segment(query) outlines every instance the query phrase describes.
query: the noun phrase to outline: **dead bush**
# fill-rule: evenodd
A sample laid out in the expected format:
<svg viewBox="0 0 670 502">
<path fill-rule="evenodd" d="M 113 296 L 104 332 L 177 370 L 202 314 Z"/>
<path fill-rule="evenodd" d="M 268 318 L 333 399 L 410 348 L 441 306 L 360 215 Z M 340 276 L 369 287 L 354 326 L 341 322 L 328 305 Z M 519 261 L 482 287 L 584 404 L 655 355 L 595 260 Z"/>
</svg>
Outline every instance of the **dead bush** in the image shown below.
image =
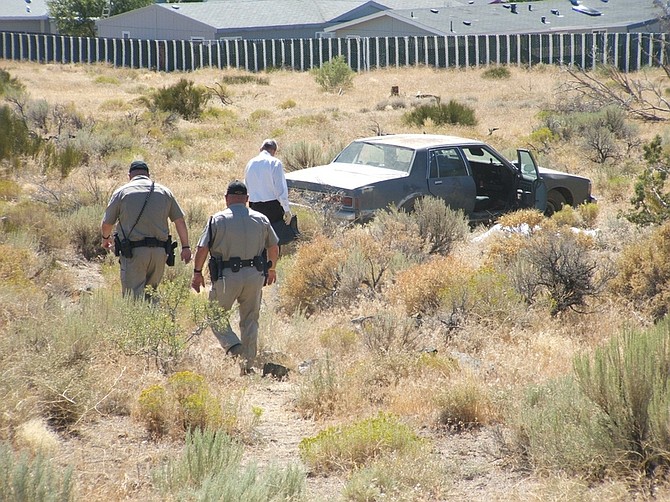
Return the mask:
<svg viewBox="0 0 670 502">
<path fill-rule="evenodd" d="M 462 280 L 464 276 L 464 270 L 472 271 L 468 267 L 454 258 L 438 256 L 424 263 L 414 265 L 397 274 L 394 285 L 389 294 L 392 301 L 401 305 L 408 314 L 430 314 L 435 312 L 441 304 L 441 292 L 453 284 Z"/>
<path fill-rule="evenodd" d="M 373 352 L 380 354 L 384 354 L 409 351 L 417 351 L 420 347 L 419 341 L 420 337 L 419 324 L 415 318 L 397 314 L 392 311 L 385 311 L 380 313 L 366 318 L 361 321 L 361 329 L 365 346 Z"/>
<path fill-rule="evenodd" d="M 526 290 L 519 290 L 520 294 L 526 295 L 533 292 L 533 296 L 527 298 L 531 303 L 538 292 L 545 291 L 552 301 L 551 314 L 555 315 L 568 309 L 575 310 L 585 305 L 587 298 L 597 294 L 609 277 L 609 273 L 599 274 L 598 262 L 590 254 L 591 241 L 568 231 L 559 233 L 543 232 L 527 240 L 518 257 L 523 263 L 517 263 L 512 270 L 512 282 L 517 284 L 520 278 L 513 273 L 522 273 L 526 286 Z"/>
<path fill-rule="evenodd" d="M 281 286 L 281 307 L 290 312 L 301 310 L 312 313 L 332 301 L 338 289 L 341 278 L 339 272 L 341 263 L 345 260 L 346 250 L 340 247 L 332 240 L 322 236 L 317 236 L 311 241 L 299 246 L 290 264 L 286 269 L 285 278 Z"/>
<path fill-rule="evenodd" d="M 635 242 L 624 249 L 616 266 L 618 274 L 612 283 L 612 288 L 615 293 L 634 303 L 637 308 L 649 312 L 654 320 L 659 320 L 669 313 L 670 301 L 670 223 L 665 223 L 647 238 Z"/>
</svg>

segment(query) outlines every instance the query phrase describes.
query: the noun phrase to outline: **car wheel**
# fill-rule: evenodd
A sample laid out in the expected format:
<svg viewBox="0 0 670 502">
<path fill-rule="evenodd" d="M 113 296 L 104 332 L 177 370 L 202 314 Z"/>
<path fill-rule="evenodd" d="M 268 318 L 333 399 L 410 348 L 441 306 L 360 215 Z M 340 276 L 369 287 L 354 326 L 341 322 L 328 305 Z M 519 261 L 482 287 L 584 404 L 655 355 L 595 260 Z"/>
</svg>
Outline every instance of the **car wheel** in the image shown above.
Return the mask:
<svg viewBox="0 0 670 502">
<path fill-rule="evenodd" d="M 550 191 L 547 196 L 547 204 L 545 212 L 545 216 L 552 216 L 555 212 L 560 211 L 562 207 L 566 204 L 566 200 L 564 196 L 559 192 L 555 191 Z"/>
</svg>

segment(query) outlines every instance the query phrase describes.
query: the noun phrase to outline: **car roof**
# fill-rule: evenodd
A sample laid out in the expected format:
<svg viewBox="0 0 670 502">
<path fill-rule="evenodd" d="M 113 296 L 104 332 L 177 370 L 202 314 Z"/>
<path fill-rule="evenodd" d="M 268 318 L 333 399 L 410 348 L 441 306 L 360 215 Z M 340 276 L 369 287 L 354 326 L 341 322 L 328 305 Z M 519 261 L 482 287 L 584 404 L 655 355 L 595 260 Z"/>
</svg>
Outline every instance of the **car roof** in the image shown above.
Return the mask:
<svg viewBox="0 0 670 502">
<path fill-rule="evenodd" d="M 375 136 L 364 138 L 360 138 L 354 141 L 381 144 L 387 144 L 416 149 L 419 148 L 427 148 L 440 146 L 475 145 L 483 146 L 485 143 L 478 140 L 447 135 L 421 134 L 394 134 L 392 135 Z"/>
</svg>

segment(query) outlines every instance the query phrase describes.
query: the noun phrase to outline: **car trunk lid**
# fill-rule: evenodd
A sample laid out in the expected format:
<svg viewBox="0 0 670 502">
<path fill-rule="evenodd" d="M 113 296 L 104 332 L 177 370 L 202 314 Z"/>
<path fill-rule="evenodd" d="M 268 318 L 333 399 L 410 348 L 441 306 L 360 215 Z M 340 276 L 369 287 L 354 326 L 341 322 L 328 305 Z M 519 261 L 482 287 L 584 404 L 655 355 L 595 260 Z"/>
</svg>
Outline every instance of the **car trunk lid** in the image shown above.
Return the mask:
<svg viewBox="0 0 670 502">
<path fill-rule="evenodd" d="M 324 185 L 339 190 L 353 190 L 361 188 L 376 182 L 406 177 L 407 173 L 381 167 L 364 166 L 359 164 L 337 163 L 332 163 L 327 165 L 297 170 L 286 174 L 287 183 L 290 187 L 323 190 Z"/>
</svg>

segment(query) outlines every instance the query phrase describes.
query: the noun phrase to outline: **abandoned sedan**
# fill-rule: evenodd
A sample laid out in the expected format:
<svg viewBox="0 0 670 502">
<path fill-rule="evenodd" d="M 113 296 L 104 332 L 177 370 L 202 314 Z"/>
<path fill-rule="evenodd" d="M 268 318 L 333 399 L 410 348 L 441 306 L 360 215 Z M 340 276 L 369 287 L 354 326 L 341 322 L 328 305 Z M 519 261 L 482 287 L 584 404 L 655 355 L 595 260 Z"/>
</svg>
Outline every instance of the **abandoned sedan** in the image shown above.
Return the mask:
<svg viewBox="0 0 670 502">
<path fill-rule="evenodd" d="M 517 160 L 509 161 L 485 142 L 451 136 L 418 134 L 399 134 L 358 139 L 349 144 L 330 164 L 288 172 L 286 178 L 292 194 L 301 193 L 305 200 L 324 203 L 332 209 L 336 218 L 348 221 L 368 221 L 376 211 L 390 206 L 411 212 L 417 199 L 424 196 L 441 197 L 450 208 L 463 210 L 472 223 L 492 221 L 503 213 L 522 208 L 536 208 L 550 215 L 566 204 L 574 206 L 595 200 L 591 195 L 591 182 L 588 178 L 538 167 L 531 153 L 524 149 L 517 150 Z"/>
</svg>

